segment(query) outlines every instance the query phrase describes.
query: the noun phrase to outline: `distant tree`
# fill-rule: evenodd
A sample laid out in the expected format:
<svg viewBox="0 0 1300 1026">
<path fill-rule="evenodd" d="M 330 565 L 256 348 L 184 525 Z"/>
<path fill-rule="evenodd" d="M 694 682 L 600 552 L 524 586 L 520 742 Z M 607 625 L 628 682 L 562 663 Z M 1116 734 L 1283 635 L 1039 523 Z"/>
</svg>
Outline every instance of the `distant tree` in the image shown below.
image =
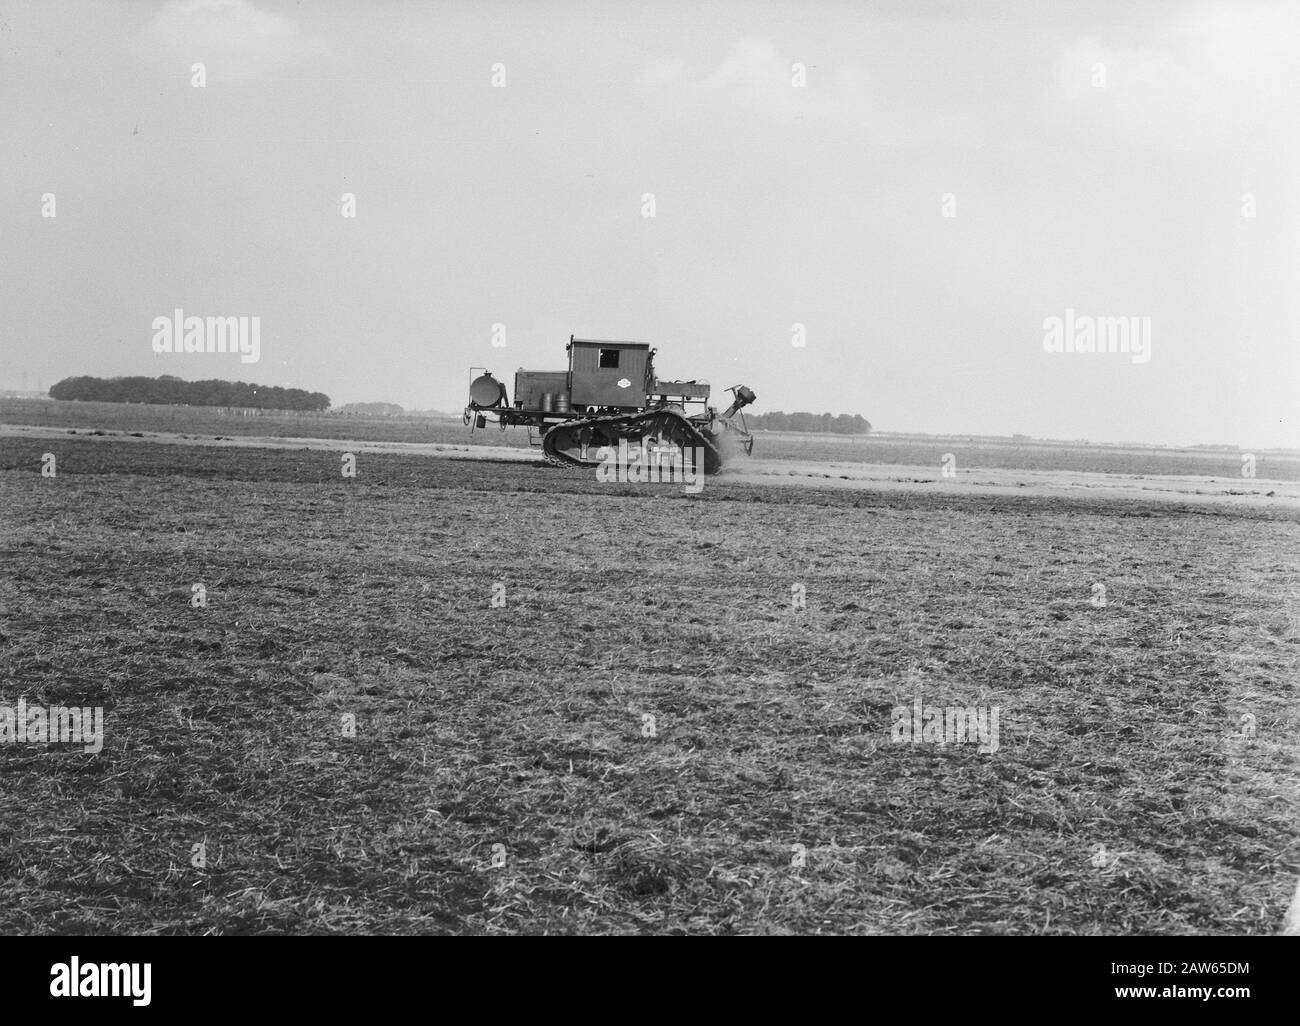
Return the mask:
<svg viewBox="0 0 1300 1026">
<path fill-rule="evenodd" d="M 336 412 L 348 415 L 384 416 L 402 416 L 405 412 L 400 405 L 384 402 L 367 402 L 363 403 L 349 403 L 338 408 Z"/>
<path fill-rule="evenodd" d="M 106 379 L 84 376 L 67 378 L 50 387 L 49 394 L 53 399 L 128 403 L 179 404 L 198 406 L 233 406 L 271 409 L 316 411 L 328 409 L 330 405 L 329 397 L 322 393 L 277 386 L 264 386 L 242 382 L 230 382 L 217 379 L 187 382 L 169 374 L 157 378 L 139 377 L 122 377 Z"/>
<path fill-rule="evenodd" d="M 820 415 L 807 412 L 786 413 L 781 411 L 773 411 L 760 414 L 746 414 L 746 422 L 751 428 L 763 430 L 799 432 L 821 432 L 850 435 L 857 434 L 868 434 L 872 429 L 870 422 L 858 414 L 850 415 L 846 414 L 834 415 L 826 413 Z"/>
</svg>

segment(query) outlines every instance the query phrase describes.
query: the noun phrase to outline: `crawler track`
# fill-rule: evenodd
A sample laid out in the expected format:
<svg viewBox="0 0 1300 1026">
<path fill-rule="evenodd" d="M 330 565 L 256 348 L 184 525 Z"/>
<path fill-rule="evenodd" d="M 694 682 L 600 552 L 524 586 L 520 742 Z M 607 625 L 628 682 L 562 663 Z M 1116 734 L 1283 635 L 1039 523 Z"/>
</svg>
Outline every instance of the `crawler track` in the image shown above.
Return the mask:
<svg viewBox="0 0 1300 1026">
<path fill-rule="evenodd" d="M 723 456 L 712 437 L 704 432 L 691 420 L 675 410 L 663 409 L 641 413 L 593 417 L 555 426 L 543 438 L 543 452 L 547 462 L 560 466 L 597 467 L 603 461 L 596 455 L 603 448 L 615 448 L 621 440 L 639 448 L 643 442 L 650 448 L 701 448 L 704 454 L 704 471 L 706 475 L 716 474 L 722 468 Z"/>
</svg>

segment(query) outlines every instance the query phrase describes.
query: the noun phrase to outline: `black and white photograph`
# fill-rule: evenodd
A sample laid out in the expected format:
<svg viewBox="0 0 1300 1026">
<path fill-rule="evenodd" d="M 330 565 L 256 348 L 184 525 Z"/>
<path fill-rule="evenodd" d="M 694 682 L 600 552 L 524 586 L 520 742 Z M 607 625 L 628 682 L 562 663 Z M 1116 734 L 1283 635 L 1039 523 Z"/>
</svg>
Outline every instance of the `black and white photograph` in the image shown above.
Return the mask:
<svg viewBox="0 0 1300 1026">
<path fill-rule="evenodd" d="M 965 0 L 610 2 L 567 0 L 0 0 L 0 933 L 10 938 L 851 937 L 1148 938 L 1141 960 L 1107 956 L 1087 981 L 1119 1004 L 1250 1002 L 1248 940 L 1300 935 L 1300 5 L 1292 0 Z M 147 1005 L 148 978 L 65 945 L 33 986 L 50 997 Z M 1191 939 L 1206 958 L 1176 958 L 1156 942 Z"/>
</svg>

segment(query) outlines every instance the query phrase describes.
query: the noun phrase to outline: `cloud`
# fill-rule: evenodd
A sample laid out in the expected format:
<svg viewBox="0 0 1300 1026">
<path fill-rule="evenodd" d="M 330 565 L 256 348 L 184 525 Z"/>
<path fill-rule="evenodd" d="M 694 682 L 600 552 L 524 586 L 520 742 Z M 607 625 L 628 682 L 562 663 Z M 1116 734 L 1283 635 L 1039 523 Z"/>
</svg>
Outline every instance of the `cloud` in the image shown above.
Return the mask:
<svg viewBox="0 0 1300 1026">
<path fill-rule="evenodd" d="M 718 68 L 698 83 L 699 88 L 707 92 L 732 96 L 738 98 L 787 96 L 792 85 L 793 68 L 794 62 L 779 55 L 772 41 L 764 37 L 747 37 L 735 43 Z"/>
<path fill-rule="evenodd" d="M 1159 146 L 1227 141 L 1275 125 L 1287 106 L 1293 106 L 1296 70 L 1300 63 L 1300 17 L 1291 5 L 1243 5 L 1199 7 L 1180 24 L 1160 32 L 1159 39 L 1123 44 L 1088 35 L 1063 47 L 1057 55 L 1055 81 L 1047 99 L 1054 114 L 1108 137 Z"/>
<path fill-rule="evenodd" d="M 652 63 L 640 79 L 642 94 L 684 107 L 728 112 L 735 115 L 780 121 L 833 119 L 865 125 L 871 118 L 870 96 L 864 75 L 858 68 L 842 67 L 829 74 L 822 68 L 805 66 L 796 56 L 781 53 L 770 38 L 750 35 L 734 43 L 714 70 L 702 76 L 693 76 L 682 62 L 663 60 Z M 798 64 L 802 69 L 803 87 L 797 86 Z"/>
<path fill-rule="evenodd" d="M 1193 53 L 1218 73 L 1234 78 L 1250 77 L 1269 79 L 1286 69 L 1294 72 L 1297 52 L 1300 47 L 1300 9 L 1290 2 L 1275 4 L 1216 6 L 1200 8 L 1189 20 L 1186 32 Z"/>
<path fill-rule="evenodd" d="M 172 0 L 164 5 L 145 28 L 144 41 L 152 55 L 167 65 L 188 68 L 194 62 L 204 62 L 211 81 L 247 81 L 305 58 L 325 54 L 328 48 L 322 39 L 305 37 L 294 20 L 277 13 L 259 10 L 247 0 Z"/>
<path fill-rule="evenodd" d="M 663 122 L 679 130 L 686 124 L 699 134 L 714 139 L 728 137 L 738 128 L 752 137 L 780 143 L 826 142 L 848 146 L 969 143 L 978 136 L 977 128 L 963 112 L 950 112 L 885 98 L 877 81 L 862 64 L 847 62 L 831 65 L 794 52 L 785 52 L 767 36 L 748 36 L 733 43 L 712 69 L 692 74 L 681 60 L 663 60 L 652 63 L 642 75 L 638 86 L 645 102 L 662 113 Z"/>
</svg>

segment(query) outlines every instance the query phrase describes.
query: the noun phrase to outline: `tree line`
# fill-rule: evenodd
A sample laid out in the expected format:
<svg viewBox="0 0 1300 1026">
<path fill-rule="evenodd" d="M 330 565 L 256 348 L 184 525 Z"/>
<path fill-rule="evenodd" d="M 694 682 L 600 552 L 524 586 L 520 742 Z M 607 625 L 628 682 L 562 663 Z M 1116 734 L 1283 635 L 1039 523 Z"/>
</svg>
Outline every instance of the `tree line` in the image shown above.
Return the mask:
<svg viewBox="0 0 1300 1026">
<path fill-rule="evenodd" d="M 400 405 L 387 402 L 354 402 L 343 405 L 333 412 L 345 415 L 397 417 L 406 415 L 406 411 Z"/>
<path fill-rule="evenodd" d="M 298 389 L 213 379 L 189 382 L 170 375 L 154 378 L 141 376 L 104 378 L 80 376 L 63 379 L 50 388 L 49 393 L 53 399 L 113 402 L 250 408 L 301 411 L 325 411 L 332 405 L 326 394 Z M 786 413 L 781 411 L 758 413 L 745 411 L 746 424 L 753 430 L 762 430 L 866 435 L 872 430 L 871 424 L 860 415 L 800 412 Z M 388 403 L 352 403 L 342 408 L 339 412 L 369 415 L 399 416 L 403 413 L 402 407 Z"/>
<path fill-rule="evenodd" d="M 751 414 L 745 410 L 745 421 L 751 430 L 761 430 L 847 434 L 868 434 L 872 428 L 870 423 L 860 415 L 842 414 L 835 416 L 829 413 L 817 414 L 802 412 L 785 413 L 780 411 Z"/>
<path fill-rule="evenodd" d="M 155 378 L 138 376 L 103 379 L 89 376 L 72 377 L 61 380 L 50 388 L 49 393 L 53 399 L 111 402 L 254 408 L 305 411 L 323 411 L 330 407 L 330 399 L 326 394 L 298 389 L 213 379 L 189 382 L 169 374 Z"/>
</svg>

